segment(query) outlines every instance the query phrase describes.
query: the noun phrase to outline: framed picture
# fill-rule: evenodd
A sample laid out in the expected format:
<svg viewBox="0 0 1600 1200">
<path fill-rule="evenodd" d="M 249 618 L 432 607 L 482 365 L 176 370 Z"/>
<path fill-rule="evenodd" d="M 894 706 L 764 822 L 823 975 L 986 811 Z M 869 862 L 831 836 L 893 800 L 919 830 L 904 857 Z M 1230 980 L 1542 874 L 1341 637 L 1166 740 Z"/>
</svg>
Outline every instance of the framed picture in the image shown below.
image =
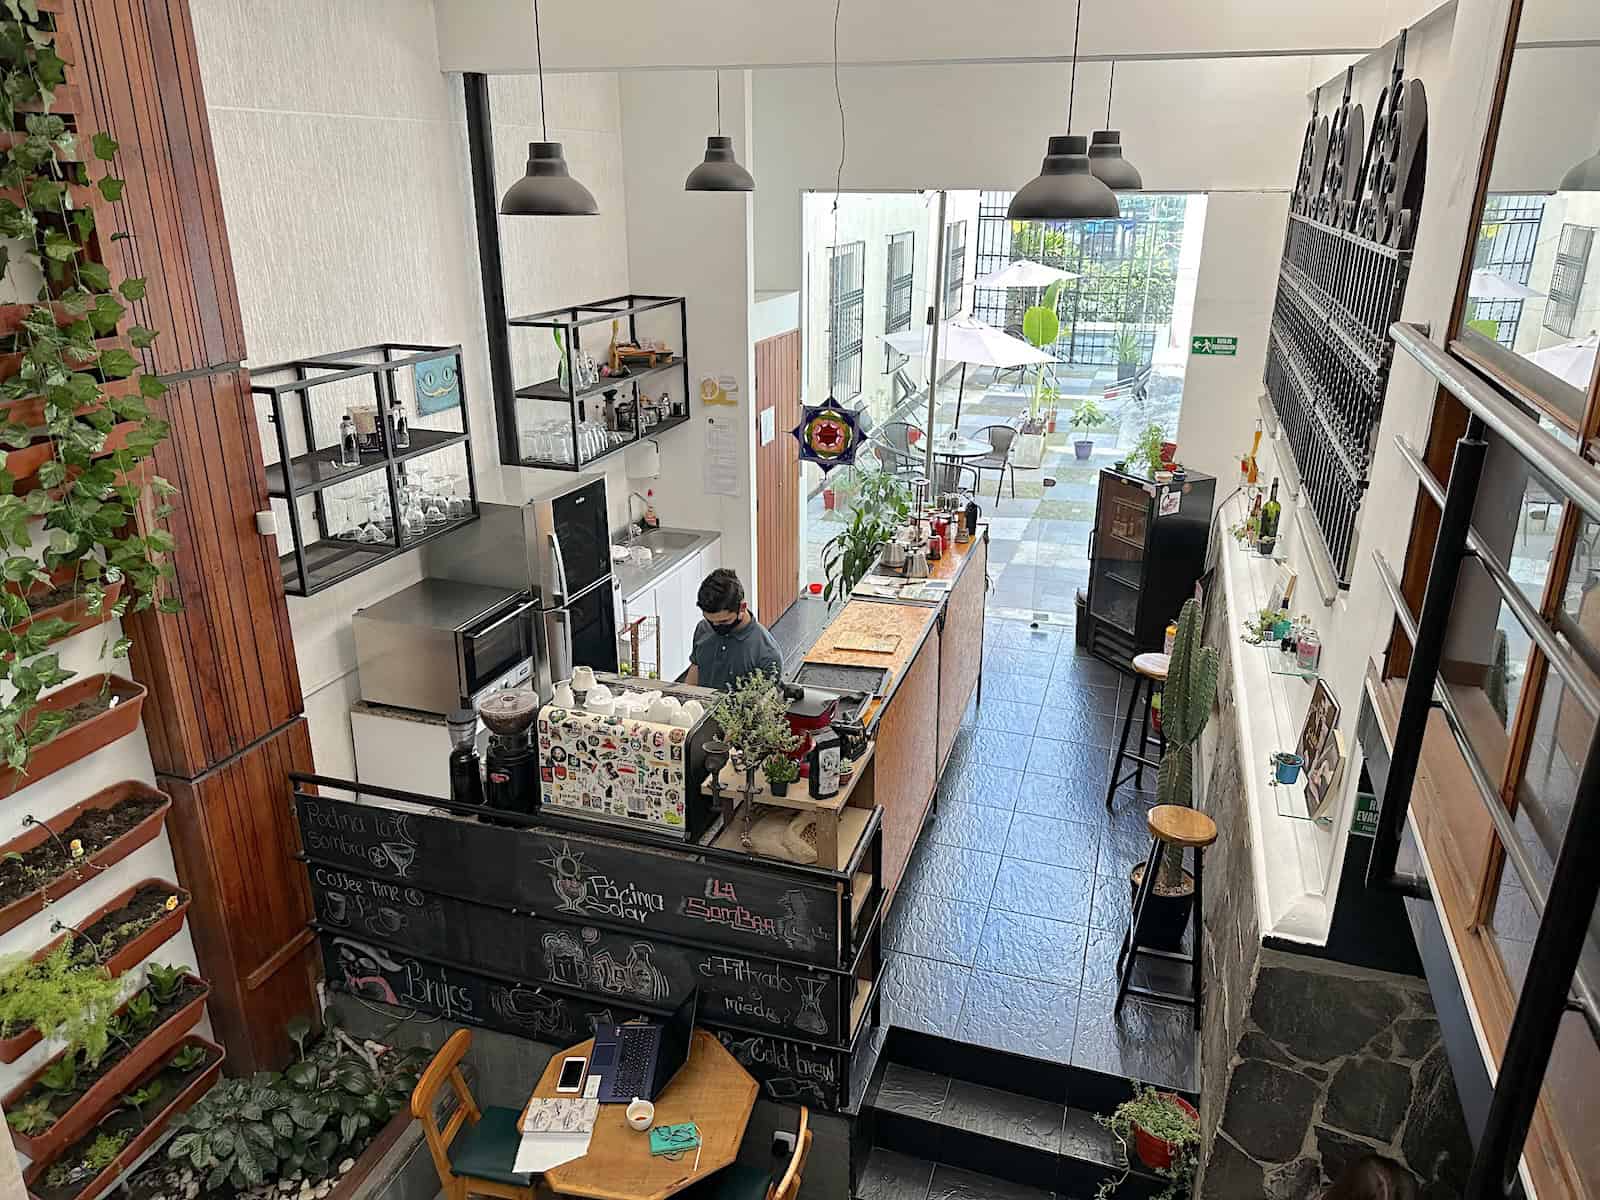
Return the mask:
<svg viewBox="0 0 1600 1200">
<path fill-rule="evenodd" d="M 1340 715 L 1340 706 L 1324 679 L 1318 677 L 1296 750 L 1302 756 L 1307 771 L 1321 753 L 1331 731 L 1336 731 Z"/>
<path fill-rule="evenodd" d="M 451 410 L 460 404 L 460 385 L 457 356 L 453 354 L 417 363 L 413 371 L 418 415 L 427 415 Z"/>
<path fill-rule="evenodd" d="M 1308 815 L 1313 819 L 1318 819 L 1335 797 L 1345 764 L 1345 744 L 1341 733 L 1336 728 L 1330 729 L 1316 758 L 1308 763 L 1305 787 L 1305 796 Z"/>
</svg>

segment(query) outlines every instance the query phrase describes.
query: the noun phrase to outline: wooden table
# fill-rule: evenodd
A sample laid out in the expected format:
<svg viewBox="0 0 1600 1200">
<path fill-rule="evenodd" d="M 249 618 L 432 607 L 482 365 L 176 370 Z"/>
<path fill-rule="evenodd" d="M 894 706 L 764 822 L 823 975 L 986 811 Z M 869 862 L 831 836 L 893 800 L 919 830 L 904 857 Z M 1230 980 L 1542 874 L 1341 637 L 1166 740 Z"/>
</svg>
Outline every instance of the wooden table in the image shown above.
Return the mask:
<svg viewBox="0 0 1600 1200">
<path fill-rule="evenodd" d="M 758 1093 L 757 1083 L 711 1033 L 696 1028 L 688 1061 L 655 1101 L 655 1125 L 696 1122 L 702 1141 L 697 1165 L 693 1151 L 676 1160 L 650 1155 L 648 1132 L 635 1131 L 626 1123 L 625 1104 L 602 1104 L 586 1154 L 543 1173 L 546 1183 L 556 1194 L 600 1200 L 664 1200 L 734 1162 Z M 588 1058 L 594 1042 L 590 1039 L 552 1056 L 531 1098 L 554 1098 L 563 1059 L 573 1056 Z"/>
</svg>

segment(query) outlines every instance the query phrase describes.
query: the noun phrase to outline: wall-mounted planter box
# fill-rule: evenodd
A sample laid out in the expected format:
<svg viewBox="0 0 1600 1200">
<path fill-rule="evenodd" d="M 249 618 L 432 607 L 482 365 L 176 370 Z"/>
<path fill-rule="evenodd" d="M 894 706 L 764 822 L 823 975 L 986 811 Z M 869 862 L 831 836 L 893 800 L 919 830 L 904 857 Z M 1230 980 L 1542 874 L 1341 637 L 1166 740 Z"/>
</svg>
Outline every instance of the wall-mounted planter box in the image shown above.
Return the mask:
<svg viewBox="0 0 1600 1200">
<path fill-rule="evenodd" d="M 39 825 L 35 825 L 0 848 L 0 934 L 11 929 L 152 840 L 160 830 L 171 801 L 164 793 L 138 781 L 124 780 L 99 791 Z M 44 886 L 16 894 L 26 871 L 55 870 L 60 873 Z M 83 857 L 70 859 L 70 844 L 75 840 L 82 844 Z"/>
<path fill-rule="evenodd" d="M 55 617 L 70 623 L 76 627 L 54 642 L 105 622 L 112 614 L 112 608 L 121 594 L 122 580 L 102 585 L 104 596 L 98 613 L 90 613 L 87 597 L 72 592 L 77 574 L 77 564 L 66 563 L 51 570 L 49 584 L 30 579 L 26 584 L 10 584 L 7 589 L 22 594 L 30 603 L 30 615 L 10 628 L 12 636 L 20 636 L 35 622 Z M 64 591 L 63 597 L 52 595 Z"/>
<path fill-rule="evenodd" d="M 38 472 L 56 453 L 53 439 L 45 438 L 20 449 L 8 451 L 4 467 L 15 479 L 13 494 L 23 495 L 39 488 Z M 98 459 L 109 456 L 125 447 L 129 437 L 142 427 L 139 422 L 122 422 L 112 427 L 101 450 L 94 457 Z"/>
<path fill-rule="evenodd" d="M 125 918 L 121 911 L 134 902 L 176 897 L 176 903 L 170 911 L 166 911 L 152 924 L 129 939 L 115 946 L 102 964 L 111 976 L 117 976 L 141 962 L 174 935 L 182 924 L 190 901 L 190 894 L 175 885 L 154 878 L 144 880 L 121 893 L 93 914 L 79 927 L 82 935 L 92 940 L 102 937 Z M 31 1027 L 8 1037 L 0 1038 L 0 1062 L 13 1063 L 43 1038 L 36 1028 Z M 35 962 L 53 951 L 69 934 L 65 932 L 31 955 Z"/>
<path fill-rule="evenodd" d="M 11 1128 L 11 1138 L 17 1149 L 33 1160 L 54 1158 L 58 1151 L 88 1130 L 131 1086 L 134 1080 L 159 1061 L 165 1061 L 178 1043 L 198 1022 L 211 987 L 205 981 L 189 974 L 177 996 L 157 1016 L 157 1023 L 143 1039 L 117 1057 L 119 1047 L 113 1046 L 102 1060 L 99 1075 L 62 1110 L 54 1124 L 33 1136 Z M 43 1064 L 5 1097 L 3 1107 L 8 1114 L 17 1112 L 39 1084 L 40 1079 L 57 1061 L 76 1050 L 70 1047 Z M 118 1011 L 126 1011 L 126 1003 Z"/>
<path fill-rule="evenodd" d="M 38 395 L 7 401 L 0 401 L 0 415 L 6 423 L 22 425 L 30 429 L 42 429 L 46 426 L 45 397 Z M 100 390 L 103 398 L 133 396 L 139 393 L 138 377 L 131 376 L 127 378 L 108 381 L 101 384 Z M 76 411 L 82 413 L 98 408 L 98 404 L 81 405 Z"/>
<path fill-rule="evenodd" d="M 106 687 L 114 704 L 61 730 L 53 737 L 33 749 L 25 773 L 0 768 L 0 797 L 4 797 L 44 778 L 133 731 L 137 726 L 146 689 L 136 682 L 114 675 L 97 674 L 75 681 L 44 697 L 24 721 L 30 725 L 37 712 L 70 710 L 95 702 Z"/>
<path fill-rule="evenodd" d="M 173 1119 L 189 1109 L 216 1081 L 225 1055 L 221 1047 L 195 1036 L 186 1037 L 173 1052 L 192 1045 L 205 1050 L 206 1060 L 188 1072 L 180 1072 L 163 1062 L 133 1080 L 133 1088 L 142 1087 L 159 1077 L 163 1085 L 162 1095 L 146 1107 L 158 1108 L 147 1121 L 135 1108 L 119 1108 L 52 1159 L 35 1161 L 23 1176 L 32 1200 L 93 1200 L 105 1192 L 132 1164 L 161 1137 Z M 97 1135 L 127 1133 L 130 1139 L 114 1160 L 96 1176 L 52 1187 L 47 1181 L 53 1162 L 77 1156 Z"/>
</svg>

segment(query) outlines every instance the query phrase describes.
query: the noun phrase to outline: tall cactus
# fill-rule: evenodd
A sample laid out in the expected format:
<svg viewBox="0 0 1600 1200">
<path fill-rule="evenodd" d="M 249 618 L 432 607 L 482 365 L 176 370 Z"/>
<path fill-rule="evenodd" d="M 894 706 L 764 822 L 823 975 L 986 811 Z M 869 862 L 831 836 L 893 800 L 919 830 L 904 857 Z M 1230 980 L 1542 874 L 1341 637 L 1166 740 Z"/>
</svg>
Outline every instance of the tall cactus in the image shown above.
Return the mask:
<svg viewBox="0 0 1600 1200">
<path fill-rule="evenodd" d="M 1190 599 L 1183 605 L 1162 696 L 1162 729 L 1167 741 L 1158 776 L 1158 803 L 1187 806 L 1191 804 L 1194 749 L 1208 720 L 1215 694 L 1218 669 L 1218 651 L 1201 644 L 1202 609 L 1198 601 Z M 1169 845 L 1164 852 L 1156 884 L 1168 894 L 1182 888 L 1183 848 Z"/>
</svg>

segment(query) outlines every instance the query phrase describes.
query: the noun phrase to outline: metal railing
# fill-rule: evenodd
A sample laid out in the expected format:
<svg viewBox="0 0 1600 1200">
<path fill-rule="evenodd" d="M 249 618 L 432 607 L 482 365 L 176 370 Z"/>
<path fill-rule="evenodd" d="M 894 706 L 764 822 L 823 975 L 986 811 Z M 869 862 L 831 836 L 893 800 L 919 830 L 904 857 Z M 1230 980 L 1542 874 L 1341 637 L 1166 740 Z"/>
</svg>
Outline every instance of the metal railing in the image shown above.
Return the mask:
<svg viewBox="0 0 1600 1200">
<path fill-rule="evenodd" d="M 1580 701 L 1594 714 L 1600 699 L 1573 651 L 1558 640 L 1470 524 L 1491 434 L 1519 456 L 1555 493 L 1565 496 L 1592 518 L 1600 521 L 1600 472 L 1482 379 L 1431 342 L 1418 326 L 1396 321 L 1389 330 L 1397 343 L 1467 408 L 1467 427 L 1457 444 L 1448 482 L 1442 489 L 1414 451 L 1402 443 L 1401 452 L 1440 507 L 1441 515 L 1420 612 L 1413 618 L 1389 566 L 1379 558 L 1379 573 L 1413 648 L 1368 875 L 1369 886 L 1396 888 L 1415 894 L 1415 880 L 1396 872 L 1398 853 L 1429 718 L 1436 707 L 1442 710 L 1509 861 L 1541 919 L 1498 1069 L 1494 1092 L 1465 1194 L 1466 1200 L 1511 1196 L 1518 1186 L 1518 1167 L 1564 1012 L 1582 1012 L 1592 1033 L 1600 1040 L 1600 1008 L 1593 983 L 1580 972 L 1580 961 L 1600 893 L 1600 875 L 1588 862 L 1600 833 L 1600 724 L 1590 739 L 1554 870 L 1547 887 L 1538 877 L 1498 789 L 1472 747 L 1439 671 L 1462 560 L 1474 556 L 1511 610 Z"/>
</svg>

